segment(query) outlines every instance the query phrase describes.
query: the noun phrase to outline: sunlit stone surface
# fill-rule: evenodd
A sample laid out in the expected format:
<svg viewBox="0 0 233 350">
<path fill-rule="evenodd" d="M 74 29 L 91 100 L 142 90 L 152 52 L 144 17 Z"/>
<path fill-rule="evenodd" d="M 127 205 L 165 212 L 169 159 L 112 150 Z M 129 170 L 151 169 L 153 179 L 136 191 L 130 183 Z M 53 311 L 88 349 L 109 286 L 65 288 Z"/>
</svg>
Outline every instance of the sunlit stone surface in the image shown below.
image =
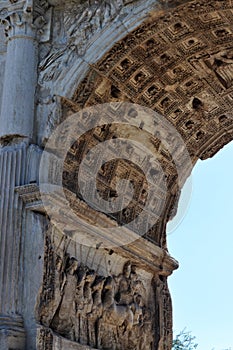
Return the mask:
<svg viewBox="0 0 233 350">
<path fill-rule="evenodd" d="M 233 138 L 232 108 L 233 90 L 233 59 L 232 42 L 233 6 L 231 1 L 196 1 L 114 0 L 110 1 L 46 0 L 0 0 L 0 228 L 0 348 L 4 350 L 35 349 L 62 349 L 170 350 L 172 342 L 172 306 L 166 278 L 178 267 L 178 263 L 169 255 L 166 240 L 166 223 L 175 216 L 181 189 L 197 160 L 212 157 Z M 118 203 L 118 210 L 103 210 L 106 202 L 112 209 Z M 94 148 L 98 149 L 93 159 L 90 152 Z M 60 124 L 57 134 L 52 134 Z M 73 133 L 67 134 L 69 127 Z"/>
</svg>

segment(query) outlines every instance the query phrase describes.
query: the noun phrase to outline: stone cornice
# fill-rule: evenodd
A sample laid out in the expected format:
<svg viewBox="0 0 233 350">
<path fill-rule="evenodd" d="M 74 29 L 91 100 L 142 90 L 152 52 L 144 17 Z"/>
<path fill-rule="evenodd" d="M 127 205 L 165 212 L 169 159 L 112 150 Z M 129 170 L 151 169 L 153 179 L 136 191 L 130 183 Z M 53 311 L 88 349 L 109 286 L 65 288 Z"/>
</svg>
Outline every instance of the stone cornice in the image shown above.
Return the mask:
<svg viewBox="0 0 233 350">
<path fill-rule="evenodd" d="M 112 236 L 102 229 L 105 227 L 115 226 L 116 222 L 111 219 L 101 212 L 96 215 L 95 210 L 89 207 L 84 201 L 80 200 L 71 192 L 66 189 L 65 191 L 71 202 L 73 200 L 75 212 L 83 219 L 84 225 L 83 227 L 74 222 L 73 227 L 71 223 L 69 226 L 69 234 L 67 231 L 66 221 L 72 221 L 72 216 L 68 210 L 64 216 L 65 205 L 61 196 L 52 194 L 50 200 L 54 209 L 51 222 L 56 224 L 56 220 L 60 220 L 59 231 L 62 231 L 75 241 L 77 239 L 76 234 L 81 237 L 82 235 L 82 241 L 91 243 L 92 236 L 100 237 L 104 244 L 112 243 Z M 131 257 L 132 261 L 139 262 L 142 267 L 154 273 L 158 273 L 159 275 L 168 276 L 172 274 L 172 272 L 178 268 L 178 262 L 170 256 L 168 252 L 153 243 L 122 226 L 122 235 L 115 238 L 114 244 L 118 244 L 114 251 L 127 258 Z M 39 186 L 36 184 L 28 184 L 30 185 L 18 186 L 15 190 L 23 201 L 26 209 L 46 214 L 46 209 L 41 199 Z M 95 226 L 95 231 L 90 231 L 85 224 L 85 221 Z M 123 244 L 124 237 L 131 237 L 131 244 Z M 67 219 L 63 223 L 61 218 Z M 64 230 L 60 230 L 62 225 Z"/>
<path fill-rule="evenodd" d="M 45 212 L 45 210 L 43 204 L 41 200 L 39 188 L 37 185 L 38 184 L 27 184 L 29 185 L 20 186 L 15 188 L 15 190 L 18 194 L 19 196 L 22 200 L 24 204 L 26 209 L 28 210 L 40 212 L 44 214 Z"/>
</svg>

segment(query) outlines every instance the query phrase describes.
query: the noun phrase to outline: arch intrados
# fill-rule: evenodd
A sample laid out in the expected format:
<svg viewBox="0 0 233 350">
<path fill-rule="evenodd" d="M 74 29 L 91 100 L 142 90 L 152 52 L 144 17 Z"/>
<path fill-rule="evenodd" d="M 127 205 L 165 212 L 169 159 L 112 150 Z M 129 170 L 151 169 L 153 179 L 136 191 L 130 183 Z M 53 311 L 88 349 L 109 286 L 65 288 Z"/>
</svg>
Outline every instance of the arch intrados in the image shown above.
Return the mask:
<svg viewBox="0 0 233 350">
<path fill-rule="evenodd" d="M 190 1 L 171 9 L 167 9 L 161 12 L 153 11 L 148 19 L 118 42 L 99 61 L 93 65 L 73 96 L 73 101 L 83 107 L 106 102 L 124 100 L 144 105 L 164 115 L 177 129 L 185 141 L 190 154 L 195 162 L 198 158 L 205 159 L 212 156 L 233 138 L 231 93 L 233 78 L 233 65 L 232 42 L 233 37 L 231 12 L 233 7 L 230 1 L 220 1 L 208 2 L 204 1 Z"/>
</svg>

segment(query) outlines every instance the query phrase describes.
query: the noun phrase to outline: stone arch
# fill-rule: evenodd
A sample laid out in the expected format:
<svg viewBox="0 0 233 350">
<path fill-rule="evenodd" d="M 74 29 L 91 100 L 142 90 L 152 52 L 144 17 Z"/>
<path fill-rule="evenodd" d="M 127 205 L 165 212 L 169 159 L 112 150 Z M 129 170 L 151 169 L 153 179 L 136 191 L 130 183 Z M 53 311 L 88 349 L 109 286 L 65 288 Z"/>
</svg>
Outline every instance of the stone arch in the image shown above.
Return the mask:
<svg viewBox="0 0 233 350">
<path fill-rule="evenodd" d="M 213 3 L 189 1 L 183 5 L 176 7 L 168 12 L 152 12 L 149 18 L 138 27 L 113 46 L 111 50 L 100 60 L 92 66 L 88 74 L 79 86 L 72 99 L 76 103 L 83 107 L 105 102 L 123 100 L 134 102 L 149 107 L 166 116 L 176 127 L 185 140 L 188 148 L 193 159 L 198 158 L 205 159 L 212 156 L 222 147 L 232 139 L 232 104 L 231 96 L 233 63 L 232 38 L 232 21 L 229 14 L 232 10 L 232 4 L 228 2 L 217 1 Z"/>
<path fill-rule="evenodd" d="M 161 11 L 155 10 L 151 12 L 147 19 L 116 43 L 112 47 L 103 57 L 90 66 L 88 73 L 78 86 L 71 98 L 62 100 L 64 113 L 79 111 L 80 109 L 101 103 L 126 101 L 148 107 L 165 116 L 183 138 L 190 156 L 194 165 L 198 159 L 206 159 L 213 156 L 216 152 L 233 139 L 232 90 L 233 83 L 232 16 L 233 7 L 230 1 L 222 1 L 208 2 L 202 1 L 188 1 Z M 161 232 L 156 240 L 154 234 L 148 237 L 161 246 L 166 247 L 165 229 L 167 221 L 175 215 L 180 190 L 175 191 L 170 189 L 174 186 L 175 173 L 165 170 L 170 177 L 168 186 L 170 190 L 165 210 L 160 221 L 154 231 Z"/>
<path fill-rule="evenodd" d="M 213 156 L 223 147 L 233 139 L 232 88 L 233 84 L 232 17 L 233 7 L 230 1 L 221 1 L 209 2 L 203 1 L 189 1 L 166 12 L 161 13 L 155 12 L 137 28 L 126 35 L 123 39 L 119 41 L 99 60 L 93 64 L 73 95 L 71 99 L 73 104 L 72 108 L 69 101 L 63 101 L 65 106 L 77 111 L 83 108 L 106 102 L 126 101 L 140 104 L 149 107 L 165 116 L 176 128 L 185 141 L 188 150 L 194 166 L 198 159 L 206 159 Z M 160 232 L 159 245 L 166 249 L 165 227 L 167 220 L 175 215 L 177 198 L 171 195 L 167 202 L 167 207 L 159 224 L 154 230 Z M 171 339 L 169 335 L 165 334 L 160 338 L 161 348 L 166 348 L 165 339 Z M 156 241 L 155 235 L 148 237 Z M 171 313 L 166 321 L 171 320 Z"/>
</svg>

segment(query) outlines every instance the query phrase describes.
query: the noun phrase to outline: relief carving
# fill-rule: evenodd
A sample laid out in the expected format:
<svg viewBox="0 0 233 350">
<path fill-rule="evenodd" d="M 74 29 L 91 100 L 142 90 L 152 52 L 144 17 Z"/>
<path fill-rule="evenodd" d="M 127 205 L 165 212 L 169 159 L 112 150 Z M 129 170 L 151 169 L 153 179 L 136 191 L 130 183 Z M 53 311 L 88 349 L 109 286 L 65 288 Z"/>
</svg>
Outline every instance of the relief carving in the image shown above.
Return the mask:
<svg viewBox="0 0 233 350">
<path fill-rule="evenodd" d="M 58 30 L 59 43 L 52 46 L 49 52 L 48 51 L 41 61 L 39 67 L 41 72 L 41 81 L 47 81 L 56 80 L 62 72 L 63 68 L 71 64 L 73 60 L 83 56 L 85 54 L 88 42 L 93 38 L 96 33 L 113 20 L 117 18 L 121 13 L 123 8 L 127 5 L 135 1 L 136 0 L 106 0 L 102 1 L 92 0 L 87 0 L 85 1 L 69 1 L 64 7 L 64 14 L 56 19 L 56 23 L 60 22 Z"/>
<path fill-rule="evenodd" d="M 175 2 L 176 8 L 172 9 L 171 1 L 159 1 L 168 5 L 169 11 L 165 13 L 155 11 L 152 15 L 152 20 L 148 19 L 136 29 L 114 45 L 95 65 L 81 83 L 73 96 L 73 101 L 77 103 L 82 107 L 113 101 L 113 95 L 99 94 L 99 87 L 103 85 L 107 75 L 109 85 L 119 88 L 125 100 L 129 100 L 151 108 L 166 116 L 168 120 L 175 124 L 177 129 L 186 142 L 187 148 L 191 150 L 191 156 L 197 159 L 213 139 L 213 134 L 219 130 L 219 122 L 222 115 L 227 114 L 232 116 L 232 101 L 230 97 L 233 79 L 232 29 L 232 15 L 225 16 L 225 12 L 232 11 L 232 3 L 228 1 L 221 1 L 217 2 L 200 0 L 200 1 Z M 221 119 L 225 124 L 229 123 L 230 118 Z M 189 18 L 192 13 L 192 20 Z"/>
<path fill-rule="evenodd" d="M 215 73 L 217 78 L 224 87 L 226 89 L 230 88 L 232 86 L 233 78 L 233 50 L 229 50 L 225 52 L 220 52 L 217 54 L 212 56 L 210 60 L 208 62 L 207 60 L 207 65 L 211 68 L 212 68 Z"/>
<path fill-rule="evenodd" d="M 41 301 L 39 309 L 40 320 L 42 324 L 65 338 L 83 345 L 88 345 L 94 348 L 101 349 L 125 349 L 152 350 L 154 342 L 152 329 L 155 321 L 154 308 L 148 305 L 149 295 L 141 279 L 137 273 L 137 267 L 129 261 L 125 263 L 121 274 L 104 277 L 80 263 L 74 258 L 66 255 L 62 258 L 54 259 L 55 263 L 55 270 L 51 279 L 59 287 L 59 291 L 56 295 L 52 295 L 49 301 L 44 302 L 43 291 L 41 295 Z M 43 317 L 48 314 L 50 317 Z"/>
<path fill-rule="evenodd" d="M 157 289 L 156 287 L 159 304 L 159 315 L 160 321 L 159 321 L 162 326 L 160 329 L 160 340 L 159 344 L 163 350 L 170 350 L 172 347 L 172 341 L 173 337 L 172 330 L 172 302 L 166 278 L 160 275 L 158 279 L 157 277 Z"/>
</svg>

